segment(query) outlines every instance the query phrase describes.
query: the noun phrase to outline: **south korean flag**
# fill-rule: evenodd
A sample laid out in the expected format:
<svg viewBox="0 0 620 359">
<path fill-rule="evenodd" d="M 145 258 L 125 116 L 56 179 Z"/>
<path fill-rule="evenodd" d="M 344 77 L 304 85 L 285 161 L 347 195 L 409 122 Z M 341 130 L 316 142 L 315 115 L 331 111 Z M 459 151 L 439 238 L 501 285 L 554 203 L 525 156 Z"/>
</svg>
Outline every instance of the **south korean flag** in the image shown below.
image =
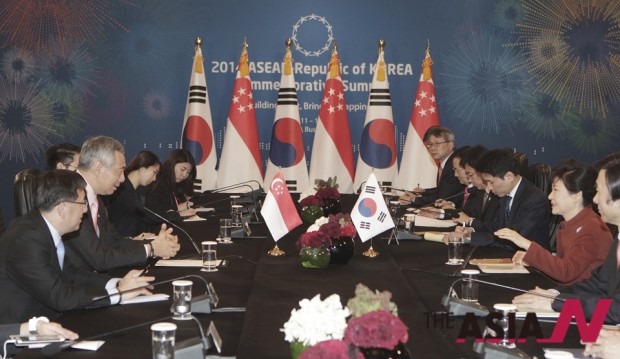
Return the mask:
<svg viewBox="0 0 620 359">
<path fill-rule="evenodd" d="M 361 240 L 364 242 L 385 231 L 395 227 L 394 223 L 390 215 L 379 186 L 375 174 L 371 173 L 367 180 L 353 209 L 351 215 L 352 220 L 357 230 Z"/>
</svg>

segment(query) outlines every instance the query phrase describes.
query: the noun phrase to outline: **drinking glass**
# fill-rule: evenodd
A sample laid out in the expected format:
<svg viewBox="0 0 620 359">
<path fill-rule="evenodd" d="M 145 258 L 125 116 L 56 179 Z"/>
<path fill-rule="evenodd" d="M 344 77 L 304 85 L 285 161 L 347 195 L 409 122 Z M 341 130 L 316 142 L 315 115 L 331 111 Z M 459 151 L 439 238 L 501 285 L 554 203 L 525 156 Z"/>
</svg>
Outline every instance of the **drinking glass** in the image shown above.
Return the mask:
<svg viewBox="0 0 620 359">
<path fill-rule="evenodd" d="M 173 288 L 173 298 L 172 311 L 174 315 L 172 319 L 179 320 L 186 320 L 191 319 L 191 311 L 192 289 L 192 281 L 186 280 L 177 280 L 172 282 Z"/>
<path fill-rule="evenodd" d="M 463 277 L 461 284 L 461 299 L 465 301 L 472 302 L 478 302 L 478 292 L 479 286 L 477 282 L 470 279 L 477 279 L 478 275 L 480 274 L 480 270 L 470 269 L 460 270 Z"/>
<path fill-rule="evenodd" d="M 209 272 L 213 272 L 218 271 L 217 266 L 217 241 L 201 241 L 202 251 L 202 255 L 203 267 L 200 271 Z"/>
<path fill-rule="evenodd" d="M 177 327 L 175 324 L 167 322 L 154 323 L 151 327 L 152 335 L 152 359 L 174 359 L 175 334 Z"/>
<path fill-rule="evenodd" d="M 232 223 L 231 219 L 227 218 L 225 219 L 220 219 L 220 231 L 219 236 L 221 239 L 223 243 L 230 243 L 232 242 L 231 235 L 231 231 Z"/>
<path fill-rule="evenodd" d="M 462 262 L 462 250 L 463 238 L 459 236 L 452 236 L 448 238 L 448 262 L 445 264 L 452 265 L 460 265 Z"/>
</svg>

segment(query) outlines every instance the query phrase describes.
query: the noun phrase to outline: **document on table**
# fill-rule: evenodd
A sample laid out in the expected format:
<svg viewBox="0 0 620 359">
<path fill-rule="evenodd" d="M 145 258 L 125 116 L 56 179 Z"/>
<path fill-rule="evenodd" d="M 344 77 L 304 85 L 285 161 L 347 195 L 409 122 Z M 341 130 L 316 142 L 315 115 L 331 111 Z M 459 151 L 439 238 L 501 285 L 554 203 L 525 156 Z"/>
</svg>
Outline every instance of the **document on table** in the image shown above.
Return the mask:
<svg viewBox="0 0 620 359">
<path fill-rule="evenodd" d="M 513 264 L 511 258 L 496 258 L 492 259 L 472 259 L 470 263 L 479 267 L 482 272 L 487 273 L 503 273 L 524 274 L 528 274 L 529 272 L 523 265 L 519 264 Z"/>
<path fill-rule="evenodd" d="M 196 215 L 189 217 L 183 220 L 185 222 L 203 221 L 205 221 L 208 219 L 200 217 Z"/>
<path fill-rule="evenodd" d="M 119 303 L 122 304 L 132 304 L 143 303 L 159 301 L 164 301 L 169 299 L 169 295 L 168 294 L 158 293 L 160 294 L 145 295 L 141 295 L 128 300 L 123 300 Z"/>
<path fill-rule="evenodd" d="M 414 223 L 416 227 L 421 227 L 442 228 L 449 228 L 457 226 L 452 220 L 442 220 L 416 215 L 413 223 Z"/>
<path fill-rule="evenodd" d="M 538 311 L 534 309 L 522 308 L 521 310 L 516 312 L 515 317 L 518 318 L 525 318 L 528 312 L 529 313 L 535 313 L 537 318 L 558 318 L 560 314 L 560 312 L 548 311 Z"/>
<path fill-rule="evenodd" d="M 201 207 L 197 207 L 199 208 L 195 208 L 195 210 L 197 213 L 204 212 L 213 212 L 216 210 L 213 208 L 209 208 Z"/>
<path fill-rule="evenodd" d="M 200 259 L 171 259 L 167 260 L 161 259 L 154 265 L 157 267 L 198 267 L 198 268 L 203 266 L 203 261 Z M 220 265 L 221 260 L 217 260 L 216 266 Z"/>
<path fill-rule="evenodd" d="M 429 241 L 438 242 L 442 242 L 443 244 L 443 238 L 445 234 L 446 233 L 440 232 L 424 232 L 423 235 L 424 240 Z"/>
</svg>

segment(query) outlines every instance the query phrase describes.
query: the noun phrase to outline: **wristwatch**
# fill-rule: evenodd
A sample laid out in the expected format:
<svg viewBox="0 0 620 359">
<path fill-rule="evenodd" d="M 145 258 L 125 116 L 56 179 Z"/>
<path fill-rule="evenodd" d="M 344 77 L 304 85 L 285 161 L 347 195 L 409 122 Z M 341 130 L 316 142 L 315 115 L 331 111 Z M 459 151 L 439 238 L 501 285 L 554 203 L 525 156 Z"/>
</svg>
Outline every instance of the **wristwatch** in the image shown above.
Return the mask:
<svg viewBox="0 0 620 359">
<path fill-rule="evenodd" d="M 38 334 L 37 327 L 38 323 L 41 321 L 47 323 L 49 323 L 49 319 L 45 317 L 34 317 L 30 319 L 29 318 L 28 325 L 29 334 L 34 335 Z"/>
</svg>

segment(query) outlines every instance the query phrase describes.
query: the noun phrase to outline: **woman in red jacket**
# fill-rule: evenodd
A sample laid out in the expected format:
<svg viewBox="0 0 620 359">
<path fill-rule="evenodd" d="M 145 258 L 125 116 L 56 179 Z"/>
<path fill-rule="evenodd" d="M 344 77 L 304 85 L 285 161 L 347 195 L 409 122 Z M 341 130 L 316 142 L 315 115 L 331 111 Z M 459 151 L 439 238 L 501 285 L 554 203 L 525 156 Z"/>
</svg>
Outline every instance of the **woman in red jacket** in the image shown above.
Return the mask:
<svg viewBox="0 0 620 359">
<path fill-rule="evenodd" d="M 593 198 L 595 193 L 596 171 L 591 167 L 572 160 L 560 164 L 558 168 L 552 173 L 552 190 L 548 197 L 551 203 L 553 214 L 562 216 L 564 220 L 560 225 L 557 234 L 557 255 L 553 254 L 536 243 L 521 236 L 515 231 L 505 228 L 494 232 L 497 236 L 511 241 L 526 251 L 518 251 L 512 259 L 514 263 L 530 265 L 538 269 L 562 285 L 569 285 L 583 280 L 590 277 L 592 270 L 598 267 L 604 262 L 612 242 L 612 236 L 607 226 L 591 208 Z"/>
</svg>

